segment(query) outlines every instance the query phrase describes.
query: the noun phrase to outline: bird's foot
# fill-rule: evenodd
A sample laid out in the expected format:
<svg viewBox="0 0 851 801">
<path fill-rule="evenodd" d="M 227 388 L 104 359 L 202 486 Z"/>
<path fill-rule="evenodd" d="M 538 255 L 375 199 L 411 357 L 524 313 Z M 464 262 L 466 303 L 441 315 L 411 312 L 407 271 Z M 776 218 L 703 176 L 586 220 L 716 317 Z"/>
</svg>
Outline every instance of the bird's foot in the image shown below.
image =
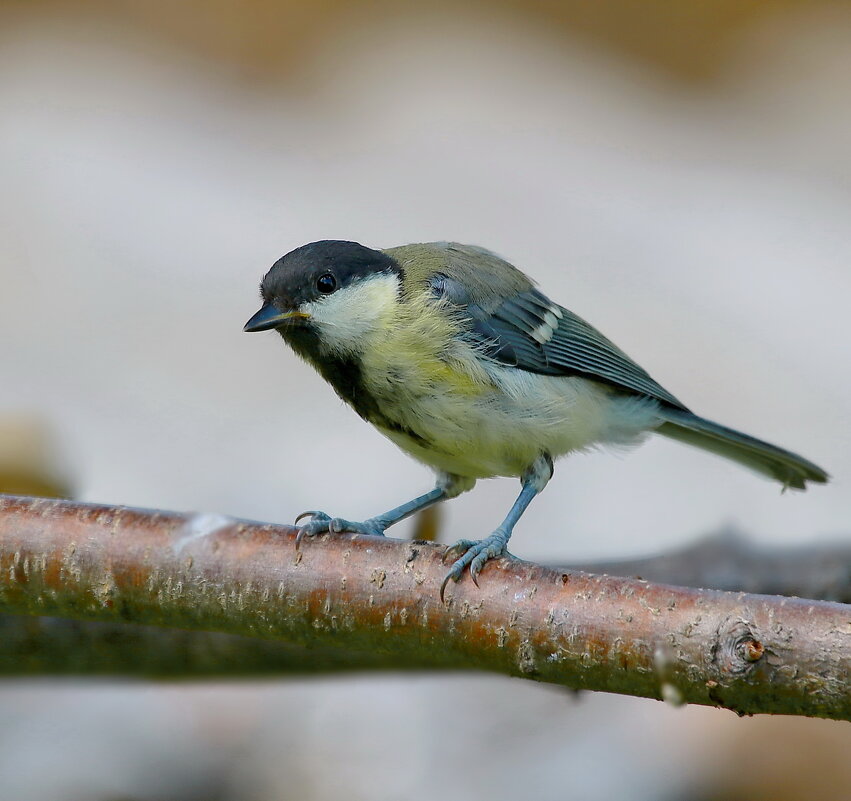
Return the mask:
<svg viewBox="0 0 851 801">
<path fill-rule="evenodd" d="M 310 510 L 302 513 L 294 520 L 295 524 L 307 517 L 312 518 L 299 528 L 296 538 L 296 549 L 300 546 L 302 540 L 305 536 L 310 537 L 326 533 L 358 533 L 376 536 L 383 536 L 387 526 L 385 522 L 379 518 L 371 518 L 362 522 L 349 521 L 342 518 L 333 518 L 321 511 Z"/>
<path fill-rule="evenodd" d="M 441 586 L 440 593 L 443 602 L 445 589 L 450 580 L 457 582 L 461 577 L 465 568 L 469 565 L 469 572 L 474 583 L 478 586 L 478 576 L 482 568 L 487 561 L 507 553 L 507 545 L 510 535 L 498 528 L 493 534 L 481 540 L 470 540 L 462 539 L 447 548 L 444 554 L 444 562 L 447 555 L 453 552 L 462 552 L 461 556 L 452 565 Z"/>
</svg>

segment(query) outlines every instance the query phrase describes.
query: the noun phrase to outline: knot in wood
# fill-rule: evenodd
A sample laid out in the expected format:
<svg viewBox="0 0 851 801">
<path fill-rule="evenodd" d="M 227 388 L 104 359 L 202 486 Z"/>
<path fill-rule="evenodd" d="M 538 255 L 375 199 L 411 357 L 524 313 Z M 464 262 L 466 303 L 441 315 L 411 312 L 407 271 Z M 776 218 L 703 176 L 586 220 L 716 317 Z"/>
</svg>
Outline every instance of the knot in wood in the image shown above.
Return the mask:
<svg viewBox="0 0 851 801">
<path fill-rule="evenodd" d="M 752 639 L 741 642 L 739 647 L 745 660 L 749 662 L 757 662 L 763 655 L 764 651 L 764 647 L 760 641 Z"/>
<path fill-rule="evenodd" d="M 748 622 L 740 618 L 728 618 L 720 624 L 717 634 L 712 656 L 713 661 L 721 673 L 737 677 L 746 675 L 755 669 L 755 664 L 764 656 L 765 648 L 761 641 L 754 634 Z"/>
</svg>

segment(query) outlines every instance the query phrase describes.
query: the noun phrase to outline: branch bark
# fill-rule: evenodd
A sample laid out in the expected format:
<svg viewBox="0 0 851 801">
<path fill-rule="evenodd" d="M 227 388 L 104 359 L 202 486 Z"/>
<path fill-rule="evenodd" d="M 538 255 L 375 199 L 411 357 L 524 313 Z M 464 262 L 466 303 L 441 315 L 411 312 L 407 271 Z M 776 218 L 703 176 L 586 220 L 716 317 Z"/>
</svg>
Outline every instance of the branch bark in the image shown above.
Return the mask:
<svg viewBox="0 0 851 801">
<path fill-rule="evenodd" d="M 479 589 L 467 578 L 448 589 L 446 605 L 439 602 L 438 588 L 445 571 L 439 545 L 350 535 L 324 536 L 294 549 L 295 529 L 208 515 L 188 515 L 0 496 L 0 610 L 11 613 L 125 622 L 222 632 L 385 657 L 388 665 L 480 669 L 587 689 L 725 707 L 742 714 L 767 712 L 851 719 L 851 607 L 841 604 L 656 585 L 642 581 L 555 570 L 509 558 L 493 561 L 482 572 Z"/>
</svg>

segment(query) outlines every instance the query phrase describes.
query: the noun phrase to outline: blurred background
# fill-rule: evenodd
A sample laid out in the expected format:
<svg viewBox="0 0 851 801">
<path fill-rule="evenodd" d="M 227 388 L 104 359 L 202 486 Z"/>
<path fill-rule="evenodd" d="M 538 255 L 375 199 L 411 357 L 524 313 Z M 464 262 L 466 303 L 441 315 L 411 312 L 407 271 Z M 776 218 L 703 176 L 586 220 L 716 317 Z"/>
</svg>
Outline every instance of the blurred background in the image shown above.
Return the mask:
<svg viewBox="0 0 851 801">
<path fill-rule="evenodd" d="M 257 307 L 259 278 L 279 255 L 312 239 L 351 238 L 373 247 L 446 238 L 490 247 L 538 279 L 545 292 L 591 321 L 697 412 L 801 452 L 833 473 L 833 485 L 790 494 L 732 465 L 659 438 L 630 455 L 593 454 L 565 460 L 512 539 L 515 555 L 566 562 L 634 556 L 675 547 L 729 525 L 762 544 L 799 545 L 848 536 L 851 513 L 851 269 L 851 7 L 846 3 L 782 0 L 554 2 L 547 0 L 441 3 L 238 0 L 118 2 L 0 1 L 0 477 L 5 491 L 68 494 L 83 500 L 219 513 L 284 522 L 310 507 L 360 520 L 430 488 L 432 477 L 355 417 L 274 335 L 245 337 L 240 328 Z M 573 696 L 558 689 L 495 677 L 368 677 L 197 685 L 20 681 L 0 685 L 0 798 L 18 801 L 237 799 L 588 799 L 748 801 L 851 797 L 848 724 L 788 719 L 738 719 L 726 712 L 603 695 Z M 516 485 L 495 479 L 444 508 L 441 537 L 483 536 L 499 521 Z"/>
</svg>

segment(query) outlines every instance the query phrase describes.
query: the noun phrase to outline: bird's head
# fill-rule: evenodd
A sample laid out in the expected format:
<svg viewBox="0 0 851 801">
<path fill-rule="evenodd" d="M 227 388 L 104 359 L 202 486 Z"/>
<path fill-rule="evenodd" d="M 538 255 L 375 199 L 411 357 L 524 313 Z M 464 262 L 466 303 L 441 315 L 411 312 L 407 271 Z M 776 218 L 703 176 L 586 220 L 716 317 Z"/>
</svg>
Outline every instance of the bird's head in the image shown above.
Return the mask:
<svg viewBox="0 0 851 801">
<path fill-rule="evenodd" d="M 377 323 L 398 298 L 401 269 L 396 261 L 385 253 L 348 241 L 326 240 L 304 245 L 284 255 L 270 269 L 261 282 L 262 307 L 244 326 L 246 333 L 276 329 L 286 338 L 298 332 L 298 336 L 312 336 L 331 350 L 356 350 L 360 341 L 368 333 L 374 330 Z"/>
</svg>

